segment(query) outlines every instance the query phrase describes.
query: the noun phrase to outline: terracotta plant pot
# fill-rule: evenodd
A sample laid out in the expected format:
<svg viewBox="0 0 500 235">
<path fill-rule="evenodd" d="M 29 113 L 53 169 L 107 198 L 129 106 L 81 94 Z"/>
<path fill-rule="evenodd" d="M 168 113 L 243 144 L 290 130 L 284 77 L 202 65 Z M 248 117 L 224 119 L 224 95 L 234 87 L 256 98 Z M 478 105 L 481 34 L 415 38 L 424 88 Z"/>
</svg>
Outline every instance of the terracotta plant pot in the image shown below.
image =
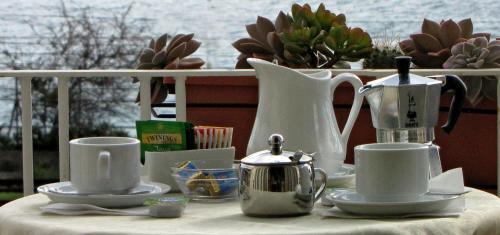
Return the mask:
<svg viewBox="0 0 500 235">
<path fill-rule="evenodd" d="M 245 156 L 246 148 L 251 132 L 256 112 L 258 100 L 258 83 L 254 77 L 193 77 L 187 79 L 186 89 L 187 97 L 187 119 L 197 125 L 210 125 L 233 126 L 235 130 L 233 144 L 236 148 L 237 159 L 240 159 Z M 470 186 L 484 188 L 496 188 L 496 142 L 497 138 L 496 123 L 496 102 L 485 100 L 475 107 L 466 104 L 457 124 L 451 134 L 444 133 L 440 128 L 436 128 L 436 138 L 435 143 L 441 146 L 441 157 L 444 170 L 459 167 L 463 167 L 466 184 Z M 353 163 L 353 148 L 357 145 L 376 142 L 375 131 L 372 125 L 369 107 L 365 101 L 350 136 L 348 144 L 347 163 Z M 340 85 L 335 94 L 334 101 L 334 110 L 341 130 L 347 120 L 353 98 L 353 89 L 349 84 L 345 83 Z M 443 125 L 447 118 L 449 105 L 451 100 L 451 94 L 445 94 L 441 101 L 441 107 L 439 119 L 439 125 Z M 375 77 L 361 77 L 364 84 Z"/>
</svg>

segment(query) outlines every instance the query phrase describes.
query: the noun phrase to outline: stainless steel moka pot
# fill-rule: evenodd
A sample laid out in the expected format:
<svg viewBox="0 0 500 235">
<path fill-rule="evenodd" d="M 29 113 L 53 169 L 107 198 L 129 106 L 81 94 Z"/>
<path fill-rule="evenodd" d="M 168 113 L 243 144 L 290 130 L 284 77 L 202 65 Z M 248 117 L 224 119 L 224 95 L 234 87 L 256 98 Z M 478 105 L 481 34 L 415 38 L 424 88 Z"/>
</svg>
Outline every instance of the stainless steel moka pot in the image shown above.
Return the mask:
<svg viewBox="0 0 500 235">
<path fill-rule="evenodd" d="M 437 76 L 425 77 L 409 73 L 411 61 L 411 57 L 405 56 L 396 57 L 396 65 L 399 73 L 372 81 L 360 88 L 359 92 L 365 96 L 370 106 L 373 126 L 376 128 L 377 142 L 385 143 L 388 142 L 404 142 L 427 143 L 430 145 L 430 160 L 431 166 L 430 173 L 432 177 L 442 172 L 438 146 L 431 143 L 435 139 L 434 130 L 438 119 L 440 100 L 440 96 L 447 91 L 453 91 L 454 95 L 451 103 L 447 122 L 442 128 L 446 133 L 450 133 L 454 127 L 457 121 L 464 103 L 466 95 L 466 87 L 459 77 L 452 75 Z"/>
</svg>

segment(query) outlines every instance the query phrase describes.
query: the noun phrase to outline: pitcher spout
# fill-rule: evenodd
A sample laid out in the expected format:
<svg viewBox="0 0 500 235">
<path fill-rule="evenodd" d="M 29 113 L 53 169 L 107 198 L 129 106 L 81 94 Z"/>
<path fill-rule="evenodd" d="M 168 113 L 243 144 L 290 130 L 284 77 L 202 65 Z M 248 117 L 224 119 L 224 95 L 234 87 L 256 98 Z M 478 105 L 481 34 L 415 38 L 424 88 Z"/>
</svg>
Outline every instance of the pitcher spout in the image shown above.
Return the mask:
<svg viewBox="0 0 500 235">
<path fill-rule="evenodd" d="M 248 58 L 247 61 L 256 71 L 257 79 L 270 79 L 274 77 L 279 77 L 283 78 L 284 77 L 292 79 L 299 79 L 320 80 L 330 80 L 332 75 L 330 70 L 324 70 L 316 73 L 308 74 L 302 73 L 293 69 L 275 64 L 261 59 L 252 58 Z"/>
</svg>

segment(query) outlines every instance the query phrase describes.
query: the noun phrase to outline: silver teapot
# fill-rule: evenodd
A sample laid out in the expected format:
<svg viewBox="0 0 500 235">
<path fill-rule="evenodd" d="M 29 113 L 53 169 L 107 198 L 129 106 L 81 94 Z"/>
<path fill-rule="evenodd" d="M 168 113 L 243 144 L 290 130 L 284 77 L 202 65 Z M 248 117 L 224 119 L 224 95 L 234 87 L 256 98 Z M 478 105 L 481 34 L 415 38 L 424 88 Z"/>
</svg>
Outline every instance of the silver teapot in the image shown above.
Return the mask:
<svg viewBox="0 0 500 235">
<path fill-rule="evenodd" d="M 240 169 L 239 192 L 239 200 L 243 213 L 250 216 L 286 216 L 306 214 L 310 212 L 313 208 L 314 202 L 318 200 L 326 187 L 327 175 L 322 169 L 314 168 L 313 164 L 313 160 L 311 156 L 301 151 L 293 152 L 282 150 L 284 139 L 280 134 L 274 134 L 269 137 L 268 141 L 270 149 L 257 152 L 246 157 L 241 160 Z M 315 174 L 319 174 L 321 181 L 320 187 L 316 189 Z"/>
</svg>

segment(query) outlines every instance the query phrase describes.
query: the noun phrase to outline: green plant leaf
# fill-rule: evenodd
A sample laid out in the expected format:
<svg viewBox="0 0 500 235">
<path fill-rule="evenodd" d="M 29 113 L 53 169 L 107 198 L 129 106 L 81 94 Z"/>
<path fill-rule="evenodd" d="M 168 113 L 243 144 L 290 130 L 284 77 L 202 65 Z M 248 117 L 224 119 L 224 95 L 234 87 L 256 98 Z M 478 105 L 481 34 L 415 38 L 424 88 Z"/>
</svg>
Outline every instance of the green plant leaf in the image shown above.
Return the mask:
<svg viewBox="0 0 500 235">
<path fill-rule="evenodd" d="M 291 44 L 286 44 L 284 45 L 284 49 L 288 51 L 293 54 L 301 54 L 307 52 L 307 48 L 305 48 L 301 46 L 294 44 L 289 43 Z"/>
<path fill-rule="evenodd" d="M 338 26 L 342 25 L 346 26 L 346 18 L 344 14 L 340 14 L 336 16 L 333 20 L 333 26 Z"/>
<path fill-rule="evenodd" d="M 325 39 L 324 41 L 326 45 L 327 46 L 334 51 L 338 48 L 340 47 L 337 45 L 337 41 L 335 37 L 328 35 Z"/>
<path fill-rule="evenodd" d="M 301 12 L 302 8 L 299 4 L 295 3 L 294 5 L 293 3 L 291 10 L 292 16 L 294 19 L 298 17 L 298 14 L 300 10 Z"/>
<path fill-rule="evenodd" d="M 335 26 L 337 27 L 332 27 L 329 33 L 329 35 L 333 40 L 334 38 L 335 46 L 336 47 L 331 47 L 331 45 L 326 44 L 331 48 L 335 50 L 338 49 L 343 48 L 346 42 L 349 38 L 349 29 L 345 26 Z"/>
</svg>

